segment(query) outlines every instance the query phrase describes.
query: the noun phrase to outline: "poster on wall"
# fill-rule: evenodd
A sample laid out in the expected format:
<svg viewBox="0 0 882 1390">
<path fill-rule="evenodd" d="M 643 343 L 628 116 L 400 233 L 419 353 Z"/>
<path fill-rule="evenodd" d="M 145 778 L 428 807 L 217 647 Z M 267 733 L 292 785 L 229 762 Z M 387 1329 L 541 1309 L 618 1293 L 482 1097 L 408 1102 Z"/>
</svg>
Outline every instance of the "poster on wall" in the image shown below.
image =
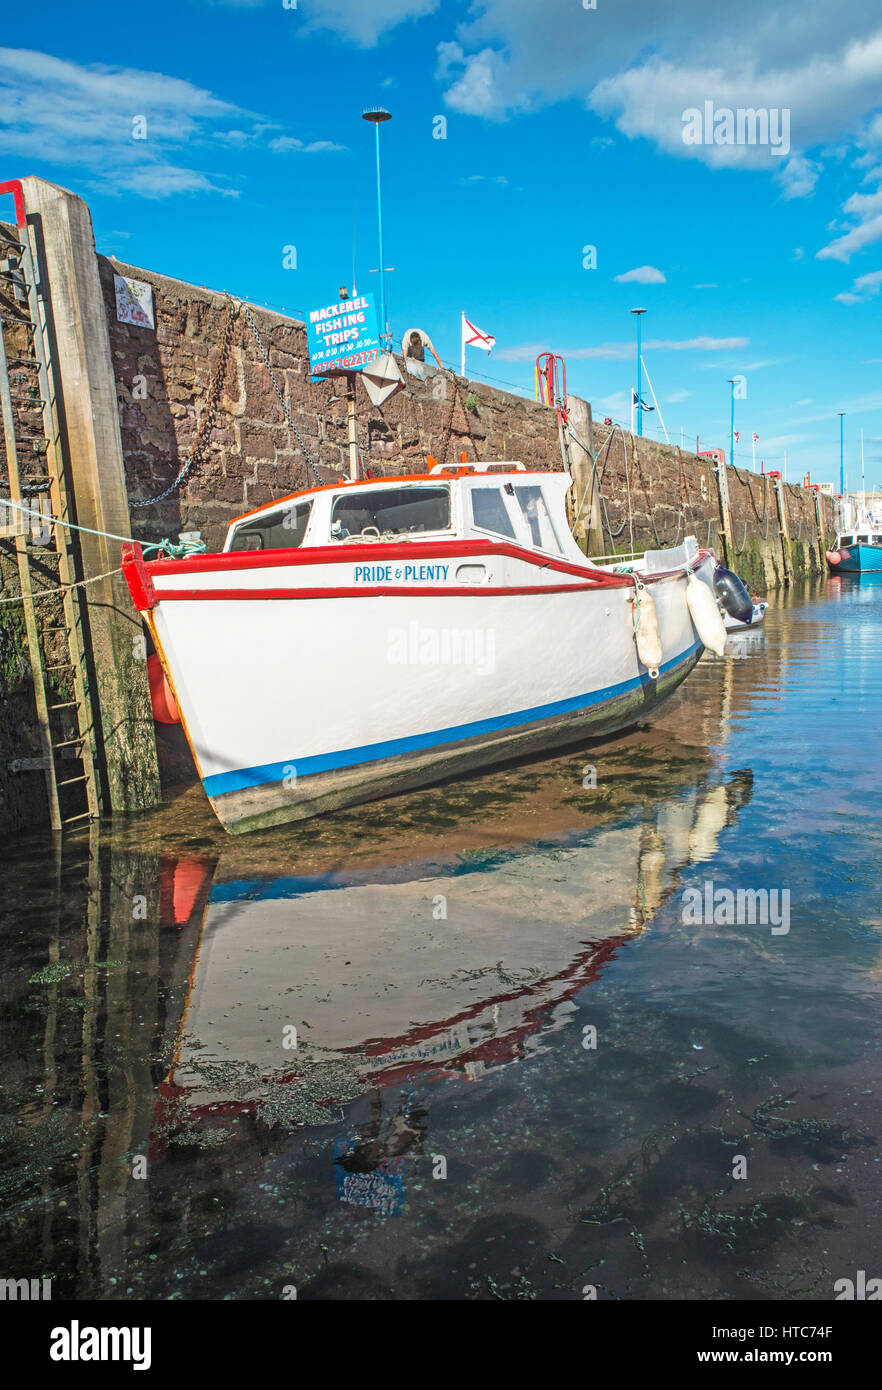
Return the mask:
<svg viewBox="0 0 882 1390">
<path fill-rule="evenodd" d="M 152 286 L 145 282 L 115 274 L 114 279 L 116 298 L 117 321 L 154 329 L 155 323 Z"/>
<path fill-rule="evenodd" d="M 345 300 L 310 311 L 307 323 L 308 346 L 312 376 L 319 376 L 346 371 L 358 371 L 380 356 L 380 345 L 373 294 Z"/>
</svg>

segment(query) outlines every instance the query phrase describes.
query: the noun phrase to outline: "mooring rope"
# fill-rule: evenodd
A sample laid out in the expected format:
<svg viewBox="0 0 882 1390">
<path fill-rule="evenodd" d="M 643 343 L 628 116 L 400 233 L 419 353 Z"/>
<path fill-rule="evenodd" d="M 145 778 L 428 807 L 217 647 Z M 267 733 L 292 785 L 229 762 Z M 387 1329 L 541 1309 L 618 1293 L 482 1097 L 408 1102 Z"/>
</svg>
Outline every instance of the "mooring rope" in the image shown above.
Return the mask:
<svg viewBox="0 0 882 1390">
<path fill-rule="evenodd" d="M 44 587 L 36 591 L 32 590 L 27 594 L 22 594 L 9 597 L 0 598 L 0 603 L 7 604 L 22 602 L 27 598 L 34 600 L 41 599 L 47 596 L 55 596 L 106 579 L 122 572 L 122 565 L 110 571 L 65 585 Z"/>
<path fill-rule="evenodd" d="M 45 525 L 61 526 L 68 530 L 81 532 L 130 544 L 138 544 L 134 537 L 124 537 L 117 534 L 82 526 L 24 506 L 9 499 L 2 499 L 2 505 L 38 519 Z M 202 553 L 206 550 L 205 541 L 193 539 L 175 542 L 166 538 L 158 542 L 142 544 L 142 554 L 150 551 L 165 552 L 169 558 L 186 558 L 191 555 Z M 30 597 L 35 599 L 54 594 L 58 595 L 108 578 L 122 572 L 122 565 L 112 570 L 65 585 L 49 586 L 30 592 Z M 0 599 L 0 603 L 5 604 L 20 602 L 27 596 L 22 594 Z"/>
</svg>

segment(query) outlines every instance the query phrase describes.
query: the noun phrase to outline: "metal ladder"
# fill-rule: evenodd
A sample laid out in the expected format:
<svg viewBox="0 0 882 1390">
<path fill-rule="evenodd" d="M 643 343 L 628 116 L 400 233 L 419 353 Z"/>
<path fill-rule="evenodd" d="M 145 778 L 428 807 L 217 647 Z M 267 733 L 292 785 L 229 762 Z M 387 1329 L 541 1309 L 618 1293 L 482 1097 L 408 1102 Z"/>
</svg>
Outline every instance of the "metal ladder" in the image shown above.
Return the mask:
<svg viewBox="0 0 882 1390">
<path fill-rule="evenodd" d="M 16 317 L 9 303 L 0 304 L 0 401 L 11 502 L 30 508 L 48 492 L 53 518 L 50 550 L 57 554 L 58 584 L 68 587 L 82 578 L 76 534 L 59 522 L 75 520 L 68 486 L 51 349 L 51 323 L 46 296 L 37 273 L 38 260 L 24 213 L 20 185 L 0 185 L 0 192 L 11 192 L 16 200 L 17 241 L 0 236 L 0 284 L 23 317 Z M 44 771 L 52 831 L 98 818 L 101 811 L 96 714 L 87 669 L 87 622 L 81 590 L 62 587 L 58 615 L 58 599 L 39 600 L 41 588 L 32 581 L 33 519 L 9 508 L 16 524 L 15 544 L 29 659 L 32 673 L 42 758 L 16 760 L 9 767 L 17 772 Z M 42 456 L 45 467 L 41 477 L 23 483 L 16 426 L 16 406 L 19 411 L 40 411 L 42 437 L 29 440 L 35 455 Z M 42 639 L 52 634 L 62 634 L 65 656 L 46 663 Z M 40 625 L 37 604 L 51 603 L 60 620 Z M 26 337 L 26 349 L 11 356 L 7 351 L 7 340 L 17 331 Z M 10 370 L 27 379 L 25 393 L 19 393 L 20 381 L 11 381 Z M 68 729 L 59 728 L 65 711 Z"/>
</svg>

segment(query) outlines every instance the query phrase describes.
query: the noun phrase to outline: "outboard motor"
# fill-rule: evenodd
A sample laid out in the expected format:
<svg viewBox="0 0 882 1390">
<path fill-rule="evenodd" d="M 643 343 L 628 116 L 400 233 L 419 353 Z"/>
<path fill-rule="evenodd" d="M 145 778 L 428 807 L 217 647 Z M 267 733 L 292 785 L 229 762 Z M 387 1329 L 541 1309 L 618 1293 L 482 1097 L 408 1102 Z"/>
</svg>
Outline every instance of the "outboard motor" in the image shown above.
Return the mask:
<svg viewBox="0 0 882 1390">
<path fill-rule="evenodd" d="M 716 596 L 730 616 L 748 625 L 753 617 L 753 603 L 750 593 L 737 575 L 722 566 L 718 566 L 714 572 L 713 585 Z"/>
</svg>

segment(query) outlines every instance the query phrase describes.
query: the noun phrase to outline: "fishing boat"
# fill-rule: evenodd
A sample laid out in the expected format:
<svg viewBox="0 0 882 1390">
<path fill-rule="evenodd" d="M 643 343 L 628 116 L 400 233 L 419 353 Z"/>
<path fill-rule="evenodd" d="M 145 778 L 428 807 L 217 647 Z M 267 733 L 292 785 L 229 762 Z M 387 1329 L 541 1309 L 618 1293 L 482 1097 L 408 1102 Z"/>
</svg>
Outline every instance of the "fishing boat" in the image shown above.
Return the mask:
<svg viewBox="0 0 882 1390">
<path fill-rule="evenodd" d="M 882 570 L 882 529 L 870 526 L 866 530 L 841 533 L 837 536 L 835 548 L 826 552 L 828 565 L 832 573 L 850 573 Z"/>
<path fill-rule="evenodd" d="M 633 725 L 652 713 L 683 681 L 722 626 L 713 596 L 714 558 L 691 538 L 676 551 L 652 551 L 643 577 L 601 569 L 586 560 L 566 524 L 568 473 L 528 471 L 520 461 L 442 466 L 430 458 L 428 473 L 340 482 L 306 489 L 239 517 L 230 525 L 222 552 L 146 561 L 137 542 L 123 547 L 123 572 L 159 657 L 169 705 L 183 725 L 207 796 L 224 828 L 236 833 L 309 817 Z M 646 633 L 651 628 L 659 658 L 646 663 Z"/>
</svg>

